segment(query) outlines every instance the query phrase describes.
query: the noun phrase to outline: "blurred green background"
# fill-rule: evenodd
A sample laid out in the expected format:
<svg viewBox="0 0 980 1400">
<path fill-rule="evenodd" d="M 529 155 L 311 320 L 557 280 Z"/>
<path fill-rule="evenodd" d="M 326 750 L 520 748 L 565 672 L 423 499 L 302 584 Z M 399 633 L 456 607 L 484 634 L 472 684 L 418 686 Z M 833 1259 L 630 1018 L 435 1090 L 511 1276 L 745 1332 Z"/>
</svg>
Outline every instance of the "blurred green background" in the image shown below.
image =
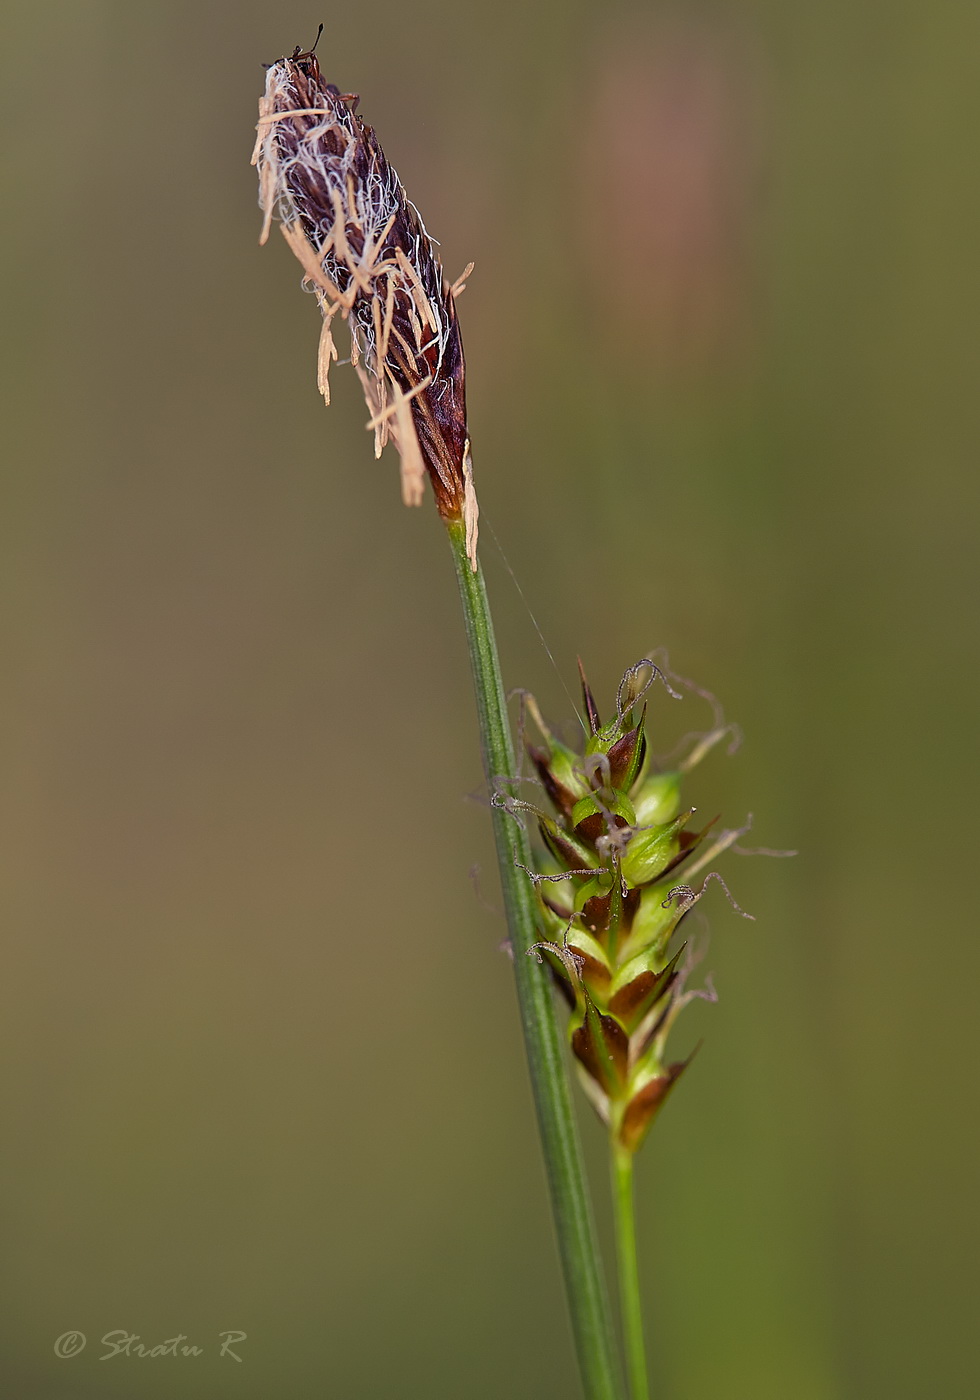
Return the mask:
<svg viewBox="0 0 980 1400">
<path fill-rule="evenodd" d="M 676 1044 L 706 1043 L 641 1158 L 639 1211 L 657 1397 L 667 1400 L 916 1400 L 977 1394 L 975 992 L 980 968 L 973 893 L 978 484 L 979 11 L 958 3 L 552 3 L 320 5 L 9 0 L 3 7 L 5 372 L 2 923 L 5 936 L 2 1394 L 16 1400 L 284 1397 L 566 1400 L 577 1392 L 527 1089 L 484 810 L 472 704 L 448 553 L 433 510 L 403 511 L 394 459 L 374 463 L 355 377 L 338 370 L 329 414 L 314 389 L 318 315 L 280 238 L 261 251 L 250 152 L 261 66 L 328 25 L 319 52 L 326 74 L 361 100 L 455 276 L 472 257 L 478 266 L 461 305 L 481 503 L 558 663 L 554 671 L 490 535 L 483 533 L 508 682 L 529 685 L 563 723 L 578 651 L 601 698 L 651 645 L 721 696 L 747 742 L 697 773 L 693 800 L 734 820 L 755 812 L 755 840 L 802 850 L 795 862 L 729 859 L 724 872 L 753 925 L 708 900 L 718 1005 L 688 1012 Z M 117 1328 L 155 1344 L 183 1332 L 201 1357 L 101 1360 L 100 1336 Z M 583 1111 L 583 1136 L 603 1192 L 602 1134 Z M 81 1355 L 58 1360 L 52 1344 L 71 1328 L 89 1337 Z M 217 1355 L 224 1329 L 246 1331 L 241 1364 Z M 664 698 L 653 714 L 667 747 L 680 723 Z M 689 699 L 680 729 L 704 718 Z"/>
</svg>

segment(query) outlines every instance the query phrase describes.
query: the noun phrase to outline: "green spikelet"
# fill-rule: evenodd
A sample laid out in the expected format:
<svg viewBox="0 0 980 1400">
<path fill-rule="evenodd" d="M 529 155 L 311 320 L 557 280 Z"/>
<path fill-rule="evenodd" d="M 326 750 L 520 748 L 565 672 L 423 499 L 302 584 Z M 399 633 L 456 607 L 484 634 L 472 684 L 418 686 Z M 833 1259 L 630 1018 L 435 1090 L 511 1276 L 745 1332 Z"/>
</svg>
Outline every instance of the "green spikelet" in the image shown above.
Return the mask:
<svg viewBox="0 0 980 1400">
<path fill-rule="evenodd" d="M 532 698 L 526 702 L 545 743 L 525 746 L 555 812 L 552 816 L 522 802 L 521 811 L 534 813 L 547 855 L 531 875 L 538 891 L 546 937 L 531 951 L 547 962 L 570 1008 L 569 1039 L 586 1092 L 610 1130 L 617 1149 L 634 1153 L 689 1060 L 670 1061 L 666 1039 L 679 1012 L 693 996 L 714 996 L 684 989 L 694 962 L 687 944 L 674 936 L 710 879 L 722 880 L 712 871 L 696 887 L 689 882 L 738 839 L 741 829 L 712 834 L 714 822 L 694 829 L 694 810 L 681 805 L 682 775 L 731 730 L 716 707 L 714 729 L 693 737 L 694 747 L 675 767 L 661 771 L 651 762 L 645 731 L 645 694 L 658 677 L 674 698 L 681 698 L 667 678 L 698 690 L 646 659 L 628 670 L 618 690 L 615 719 L 603 727 L 590 687 L 582 674 L 584 706 L 588 727 L 583 753 L 571 751 L 547 729 Z"/>
</svg>

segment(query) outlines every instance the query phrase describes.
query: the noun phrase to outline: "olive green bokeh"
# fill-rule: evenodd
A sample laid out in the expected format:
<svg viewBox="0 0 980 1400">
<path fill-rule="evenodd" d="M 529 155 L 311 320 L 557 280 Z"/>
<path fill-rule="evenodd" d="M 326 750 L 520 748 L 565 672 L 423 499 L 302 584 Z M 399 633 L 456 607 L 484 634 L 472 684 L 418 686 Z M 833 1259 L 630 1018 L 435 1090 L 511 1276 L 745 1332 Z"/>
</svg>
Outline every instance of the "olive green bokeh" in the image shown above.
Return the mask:
<svg viewBox="0 0 980 1400">
<path fill-rule="evenodd" d="M 325 73 L 355 89 L 455 276 L 472 257 L 478 266 L 461 304 L 476 468 L 507 681 L 532 687 L 553 719 L 571 708 L 492 542 L 497 533 L 570 688 L 579 651 L 600 695 L 650 646 L 721 695 L 747 735 L 739 755 L 705 762 L 692 795 L 737 820 L 751 808 L 759 842 L 802 849 L 796 862 L 731 861 L 725 875 L 754 926 L 707 898 L 718 1007 L 695 1007 L 678 1035 L 706 1043 L 638 1161 L 638 1207 L 656 1393 L 665 1400 L 956 1400 L 978 1390 L 971 1335 L 977 1249 L 974 988 L 980 971 L 969 860 L 975 835 L 977 422 L 979 14 L 965 5 L 752 3 L 627 7 L 548 3 L 378 5 L 332 16 L 311 3 L 8 3 L 3 8 L 6 103 L 4 589 L 5 1213 L 2 1393 L 24 1400 L 180 1397 L 568 1397 L 577 1393 L 499 917 L 486 812 L 469 802 L 481 771 L 451 564 L 434 510 L 403 511 L 394 461 L 373 462 L 357 383 L 338 369 L 329 415 L 315 394 L 316 311 L 284 246 L 262 249 L 249 152 L 261 67 L 329 21 L 320 52 Z M 205 1346 L 202 1357 L 97 1360 L 112 1328 Z M 216 1356 L 222 1329 L 246 1330 L 242 1364 Z M 599 1189 L 605 1190 L 602 1132 L 582 1113 Z M 84 1353 L 58 1360 L 53 1340 L 73 1327 L 89 1336 Z M 650 725 L 678 723 L 660 698 Z M 481 902 L 466 872 L 482 864 Z"/>
</svg>

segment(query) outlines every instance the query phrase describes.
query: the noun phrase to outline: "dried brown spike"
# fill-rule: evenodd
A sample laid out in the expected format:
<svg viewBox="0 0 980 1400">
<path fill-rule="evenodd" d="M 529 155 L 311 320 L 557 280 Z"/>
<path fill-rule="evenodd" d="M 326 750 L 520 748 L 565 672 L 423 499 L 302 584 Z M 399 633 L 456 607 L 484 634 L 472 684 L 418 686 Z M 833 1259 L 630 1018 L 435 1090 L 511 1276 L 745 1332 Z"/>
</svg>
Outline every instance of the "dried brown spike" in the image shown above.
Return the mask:
<svg viewBox="0 0 980 1400">
<path fill-rule="evenodd" d="M 326 325 L 318 359 L 318 385 L 329 402 L 328 370 L 336 355 L 330 326 L 338 311 L 351 330 L 351 358 L 360 377 L 375 436 L 376 455 L 392 440 L 401 457 L 403 500 L 418 505 L 427 471 L 442 517 L 466 522 L 468 553 L 475 568 L 478 507 L 473 484 L 466 422 L 464 360 L 453 289 L 448 286 L 431 240 L 371 128 L 356 112 L 358 99 L 323 81 L 314 52 L 298 50 L 270 66 L 261 103 L 253 161 L 259 169 L 260 202 L 265 216 L 260 242 L 265 242 L 274 217 L 304 270 L 304 281 L 315 291 Z"/>
</svg>

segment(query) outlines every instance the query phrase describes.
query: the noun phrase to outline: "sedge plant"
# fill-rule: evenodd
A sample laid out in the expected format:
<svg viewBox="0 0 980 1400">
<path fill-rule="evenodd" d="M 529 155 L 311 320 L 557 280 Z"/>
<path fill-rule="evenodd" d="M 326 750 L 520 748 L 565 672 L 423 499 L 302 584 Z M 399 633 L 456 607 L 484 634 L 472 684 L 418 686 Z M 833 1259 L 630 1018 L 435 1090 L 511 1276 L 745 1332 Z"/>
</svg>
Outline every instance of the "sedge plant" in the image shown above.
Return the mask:
<svg viewBox="0 0 980 1400">
<path fill-rule="evenodd" d="M 450 285 L 431 240 L 371 128 L 358 114 L 358 98 L 324 81 L 315 52 L 298 50 L 268 67 L 252 163 L 258 166 L 263 244 L 276 221 L 323 316 L 316 379 L 327 404 L 339 324 L 348 327 L 351 360 L 363 388 L 377 457 L 390 442 L 399 455 L 403 500 L 417 506 L 429 481 L 455 566 L 472 671 L 483 759 L 528 1065 L 579 1368 L 586 1400 L 624 1400 L 625 1394 L 569 1087 L 567 1046 L 590 1099 L 608 1128 L 613 1179 L 622 1331 L 631 1400 L 648 1397 L 633 1211 L 632 1163 L 635 1152 L 687 1061 L 670 1061 L 665 1042 L 678 1013 L 693 994 L 684 987 L 694 960 L 673 937 L 715 873 L 706 868 L 740 833 L 693 829 L 679 792 L 683 774 L 730 731 L 721 718 L 673 765 L 656 764 L 646 743 L 644 698 L 654 680 L 684 685 L 659 657 L 648 657 L 626 672 L 611 721 L 603 724 L 584 676 L 585 743 L 577 752 L 549 731 L 530 696 L 523 703 L 542 737 L 526 749 L 552 810 L 546 811 L 520 797 L 520 779 L 478 545 L 478 511 L 466 418 L 464 362 L 456 305 L 470 268 Z M 562 1000 L 569 1016 L 563 1033 L 556 1012 Z M 531 829 L 540 837 L 540 855 L 532 850 Z"/>
</svg>

